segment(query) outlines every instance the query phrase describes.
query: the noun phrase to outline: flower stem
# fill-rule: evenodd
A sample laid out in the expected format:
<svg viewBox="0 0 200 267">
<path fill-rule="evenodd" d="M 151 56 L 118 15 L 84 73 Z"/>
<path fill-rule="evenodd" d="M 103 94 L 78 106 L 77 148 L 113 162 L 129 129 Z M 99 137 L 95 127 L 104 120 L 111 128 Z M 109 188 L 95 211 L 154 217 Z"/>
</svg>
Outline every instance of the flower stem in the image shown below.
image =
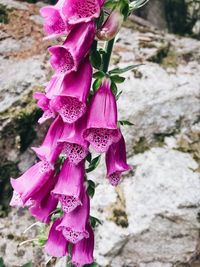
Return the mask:
<svg viewBox="0 0 200 267">
<path fill-rule="evenodd" d="M 107 42 L 106 45 L 105 50 L 105 54 L 103 54 L 103 63 L 102 70 L 105 74 L 108 70 L 108 69 L 110 61 L 111 56 L 114 43 L 115 39 L 114 37 L 113 39 Z"/>
</svg>

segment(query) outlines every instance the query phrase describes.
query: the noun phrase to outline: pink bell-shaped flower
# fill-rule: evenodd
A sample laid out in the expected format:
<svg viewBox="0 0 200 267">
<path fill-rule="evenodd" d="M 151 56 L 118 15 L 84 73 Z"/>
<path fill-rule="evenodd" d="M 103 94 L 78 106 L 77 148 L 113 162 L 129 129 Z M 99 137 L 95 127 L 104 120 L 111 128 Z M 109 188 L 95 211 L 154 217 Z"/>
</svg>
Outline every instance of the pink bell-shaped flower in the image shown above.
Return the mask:
<svg viewBox="0 0 200 267">
<path fill-rule="evenodd" d="M 118 141 L 120 137 L 120 133 L 117 127 L 117 110 L 116 101 L 114 96 L 110 88 L 110 81 L 108 78 L 104 78 L 100 87 L 93 97 L 90 104 L 88 112 L 87 124 L 87 128 L 83 134 L 84 138 L 93 146 L 97 153 L 101 153 L 106 152 L 111 144 Z"/>
<path fill-rule="evenodd" d="M 89 234 L 89 238 L 85 238 L 80 241 L 76 244 L 73 245 L 72 254 L 72 262 L 75 267 L 82 267 L 86 265 L 86 264 L 90 264 L 93 263 L 94 259 L 93 255 L 94 247 L 94 233 L 90 225 L 88 223 L 87 228 L 86 228 Z"/>
<path fill-rule="evenodd" d="M 58 202 L 58 200 L 51 195 L 51 191 L 55 185 L 57 178 L 55 177 L 50 177 L 50 178 L 39 191 L 34 194 L 30 199 L 31 205 L 29 209 L 30 213 L 38 220 L 44 223 L 49 223 L 51 218 L 51 213 L 56 209 Z"/>
<path fill-rule="evenodd" d="M 63 165 L 59 174 L 57 183 L 56 183 L 55 187 L 52 191 L 52 195 L 57 198 L 58 198 L 61 203 L 63 211 L 66 212 L 70 212 L 76 208 L 78 206 L 82 204 L 82 196 L 84 189 L 84 178 L 85 172 L 84 167 L 84 163 L 83 161 L 81 162 L 77 165 L 72 164 L 67 160 L 66 160 Z"/>
<path fill-rule="evenodd" d="M 125 142 L 123 137 L 121 134 L 121 137 L 119 141 L 111 145 L 106 153 L 106 162 L 107 172 L 107 176 L 111 184 L 111 185 L 116 186 L 119 184 L 121 177 L 121 173 L 133 169 L 127 164 L 126 155 L 126 151 Z"/>
<path fill-rule="evenodd" d="M 92 78 L 92 67 L 90 63 L 88 58 L 82 62 L 77 72 L 72 72 L 64 76 L 64 78 L 59 78 L 58 76 L 58 81 L 54 83 L 53 88 L 46 93 L 47 97 L 52 98 L 50 103 L 52 110 L 59 113 L 62 118 L 64 122 L 71 123 L 75 122 L 78 119 L 85 113 L 86 109 L 86 101 L 89 94 Z M 62 82 L 59 80 L 62 79 Z"/>
<path fill-rule="evenodd" d="M 77 71 L 78 67 L 80 63 L 88 53 L 94 39 L 95 35 L 95 22 L 91 21 L 92 22 L 79 24 L 75 26 L 74 27 L 68 36 L 66 40 L 63 45 L 58 45 L 50 47 L 49 50 L 52 55 L 50 60 L 51 66 L 55 69 L 57 73 L 68 73 L 72 71 Z"/>
<path fill-rule="evenodd" d="M 64 124 L 60 116 L 58 116 L 51 125 L 41 146 L 37 148 L 36 147 L 32 147 L 32 148 L 36 153 L 40 160 L 46 161 L 53 165 L 61 152 L 63 147 L 61 143 L 58 143 L 59 138 L 60 138 L 63 131 L 64 125 Z"/>
<path fill-rule="evenodd" d="M 124 16 L 120 11 L 117 7 L 117 9 L 114 9 L 108 17 L 104 24 L 103 25 L 99 31 L 98 29 L 97 36 L 99 40 L 108 41 L 114 38 L 119 31 L 121 27 L 124 20 Z"/>
<path fill-rule="evenodd" d="M 41 124 L 47 120 L 51 118 L 54 118 L 55 117 L 55 113 L 50 107 L 50 99 L 48 99 L 44 93 L 40 92 L 35 92 L 33 95 L 33 96 L 37 101 L 37 103 L 38 107 L 42 109 L 44 113 L 43 113 L 42 117 L 37 121 Z"/>
<path fill-rule="evenodd" d="M 87 195 L 86 190 L 83 194 L 82 201 L 82 205 L 79 205 L 76 209 L 69 213 L 66 213 L 63 218 L 61 222 L 57 227 L 57 230 L 60 230 L 68 241 L 74 244 L 78 243 L 78 242 L 84 238 L 88 238 L 89 237 L 89 233 L 87 230 L 86 226 L 88 222 L 89 216 L 90 205 L 88 193 Z"/>
<path fill-rule="evenodd" d="M 59 140 L 58 141 L 62 143 L 63 143 L 63 149 L 62 153 L 67 156 L 70 162 L 74 164 L 78 164 L 80 162 L 87 156 L 88 152 L 89 143 L 84 139 L 82 135 L 84 130 L 86 127 L 86 119 L 84 115 L 82 118 L 81 118 L 76 122 L 72 124 L 65 124 L 62 134 Z"/>
<path fill-rule="evenodd" d="M 11 200 L 10 205 L 13 206 L 17 206 L 21 205 L 21 203 L 25 204 L 28 200 L 30 200 L 32 196 L 42 188 L 47 181 L 53 174 L 54 170 L 52 170 L 52 166 L 47 162 L 40 161 L 27 170 L 23 175 L 16 179 L 11 178 L 11 184 L 14 190 L 13 198 Z"/>
<path fill-rule="evenodd" d="M 85 23 L 90 21 L 95 18 L 98 18 L 100 14 L 101 4 L 102 6 L 103 2 L 102 0 L 66 0 L 63 5 L 62 11 L 67 20 L 68 20 L 69 24 L 75 24 L 83 22 Z"/>
<path fill-rule="evenodd" d="M 48 239 L 45 245 L 45 250 L 47 254 L 54 257 L 58 257 L 67 256 L 68 254 L 68 248 L 69 242 L 66 240 L 61 231 L 59 231 L 56 229 L 59 224 L 60 224 L 61 220 L 62 219 L 58 219 L 52 224 L 48 237 Z"/>
<path fill-rule="evenodd" d="M 71 28 L 69 24 L 67 23 L 67 19 L 63 16 L 62 11 L 63 4 L 64 2 L 63 0 L 59 0 L 55 6 L 47 6 L 43 7 L 40 9 L 40 13 L 44 19 L 44 30 L 47 35 L 49 36 L 44 39 L 50 38 L 57 37 L 63 34 L 68 34 Z"/>
</svg>

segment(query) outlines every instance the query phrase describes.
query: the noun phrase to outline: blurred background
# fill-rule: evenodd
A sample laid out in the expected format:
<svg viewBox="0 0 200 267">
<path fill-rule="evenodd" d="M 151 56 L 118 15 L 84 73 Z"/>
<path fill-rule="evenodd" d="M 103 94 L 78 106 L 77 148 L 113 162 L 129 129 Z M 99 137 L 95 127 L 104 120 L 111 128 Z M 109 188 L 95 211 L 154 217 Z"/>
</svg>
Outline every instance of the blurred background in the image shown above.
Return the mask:
<svg viewBox="0 0 200 267">
<path fill-rule="evenodd" d="M 128 120 L 135 124 L 130 127 L 126 126 L 122 128 L 126 140 L 129 163 L 135 167 L 132 172 L 125 176 L 120 186 L 115 189 L 109 186 L 105 178 L 104 161 L 91 177 L 99 184 L 92 202 L 92 214 L 100 218 L 104 223 L 96 229 L 96 262 L 103 267 L 200 267 L 200 240 L 199 236 L 200 202 L 200 0 L 150 0 L 148 4 L 136 12 L 125 23 L 117 38 L 112 58 L 112 66 L 124 67 L 128 65 L 142 63 L 143 65 L 125 75 L 127 81 L 119 88 L 124 91 L 118 103 L 120 120 Z M 42 91 L 44 83 L 50 79 L 52 71 L 48 62 L 49 56 L 47 49 L 54 41 L 43 41 L 42 19 L 38 9 L 49 2 L 6 0 L 0 0 L 0 152 L 0 267 L 17 267 L 32 261 L 34 267 L 44 266 L 49 257 L 34 242 L 20 243 L 36 237 L 42 231 L 36 226 L 25 232 L 26 228 L 35 222 L 24 209 L 9 209 L 9 202 L 12 192 L 8 178 L 16 177 L 34 163 L 36 159 L 30 147 L 40 145 L 49 123 L 39 126 L 37 121 L 41 114 L 31 96 L 34 91 Z M 65 267 L 64 261 L 52 259 L 47 266 Z"/>
</svg>

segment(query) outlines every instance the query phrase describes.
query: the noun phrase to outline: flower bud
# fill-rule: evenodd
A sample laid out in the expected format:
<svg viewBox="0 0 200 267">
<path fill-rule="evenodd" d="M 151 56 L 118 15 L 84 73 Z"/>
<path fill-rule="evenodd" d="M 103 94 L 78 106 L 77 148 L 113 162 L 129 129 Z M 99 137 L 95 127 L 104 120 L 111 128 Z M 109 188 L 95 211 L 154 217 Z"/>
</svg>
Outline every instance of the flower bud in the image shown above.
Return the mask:
<svg viewBox="0 0 200 267">
<path fill-rule="evenodd" d="M 119 31 L 123 22 L 124 18 L 123 14 L 121 13 L 119 9 L 114 9 L 108 17 L 107 19 L 100 30 L 97 33 L 97 38 L 100 40 L 104 41 L 108 41 L 114 38 Z"/>
</svg>

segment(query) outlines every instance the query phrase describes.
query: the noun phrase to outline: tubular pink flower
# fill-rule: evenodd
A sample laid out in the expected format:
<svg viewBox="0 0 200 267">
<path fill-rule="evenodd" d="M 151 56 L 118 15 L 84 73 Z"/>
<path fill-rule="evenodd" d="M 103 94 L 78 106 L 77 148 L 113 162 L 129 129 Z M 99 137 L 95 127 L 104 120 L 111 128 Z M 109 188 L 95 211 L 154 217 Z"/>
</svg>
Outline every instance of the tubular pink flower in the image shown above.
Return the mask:
<svg viewBox="0 0 200 267">
<path fill-rule="evenodd" d="M 111 184 L 111 185 L 116 186 L 119 184 L 121 177 L 121 173 L 133 169 L 127 164 L 126 155 L 126 151 L 125 142 L 123 137 L 122 134 L 120 139 L 117 143 L 113 143 L 109 148 L 106 154 L 106 160 L 107 172 L 107 176 Z"/>
<path fill-rule="evenodd" d="M 54 164 L 57 158 L 62 150 L 62 146 L 63 147 L 61 143 L 58 143 L 58 140 L 61 136 L 64 126 L 64 124 L 60 116 L 58 116 L 51 125 L 41 146 L 37 148 L 36 147 L 32 147 L 32 148 L 40 159 L 41 160 L 49 162 L 50 164 Z"/>
<path fill-rule="evenodd" d="M 65 238 L 60 231 L 56 230 L 57 226 L 60 224 L 61 220 L 59 219 L 57 219 L 52 225 L 49 234 L 48 239 L 45 245 L 45 252 L 51 256 L 58 257 L 60 257 L 68 255 L 68 247 L 69 243 L 68 242 Z"/>
<path fill-rule="evenodd" d="M 114 9 L 108 17 L 107 19 L 100 30 L 97 32 L 97 36 L 99 40 L 108 41 L 114 38 L 119 31 L 121 27 L 124 20 L 124 16 L 123 15 L 120 11 L 119 9 Z"/>
<path fill-rule="evenodd" d="M 82 201 L 82 205 L 78 206 L 76 209 L 69 213 L 66 213 L 63 218 L 61 222 L 57 227 L 57 230 L 60 230 L 68 241 L 74 244 L 75 244 L 84 238 L 88 238 L 89 234 L 86 228 L 87 223 L 89 218 L 89 213 L 90 207 L 89 198 L 86 192 L 86 190 L 83 194 Z"/>
<path fill-rule="evenodd" d="M 65 212 L 69 212 L 73 211 L 76 207 L 82 204 L 82 196 L 84 189 L 84 178 L 85 172 L 84 167 L 84 163 L 83 161 L 77 165 L 72 164 L 67 160 L 66 160 L 63 165 L 58 177 L 58 180 L 52 192 L 52 195 L 57 198 L 58 198 L 61 203 L 63 211 Z"/>
<path fill-rule="evenodd" d="M 54 118 L 55 116 L 55 112 L 50 108 L 49 103 L 50 105 L 50 100 L 48 99 L 44 93 L 40 92 L 35 92 L 33 95 L 33 97 L 37 100 L 38 100 L 37 104 L 44 112 L 42 116 L 38 121 L 40 124 L 51 118 Z"/>
<path fill-rule="evenodd" d="M 98 18 L 100 14 L 101 8 L 102 3 L 103 5 L 103 1 L 101 0 L 66 0 L 63 5 L 62 11 L 67 20 L 68 20 L 69 24 L 75 24 L 83 22 L 85 23 L 90 21 L 95 18 Z"/>
<path fill-rule="evenodd" d="M 53 87 L 52 90 L 47 93 L 47 97 L 53 97 L 50 103 L 52 110 L 59 113 L 62 118 L 64 122 L 71 123 L 75 122 L 78 119 L 85 113 L 86 109 L 86 101 L 89 94 L 92 78 L 92 67 L 87 57 L 87 59 L 79 66 L 78 72 L 72 72 L 66 75 L 62 79 L 61 83 L 58 76 L 58 82 L 55 82 L 57 86 Z"/>
<path fill-rule="evenodd" d="M 106 78 L 102 82 L 101 86 L 95 94 L 92 99 L 88 111 L 87 128 L 84 132 L 83 135 L 86 140 L 89 141 L 96 151 L 100 153 L 106 152 L 111 144 L 118 141 L 120 137 L 120 133 L 117 127 L 117 110 L 116 101 L 114 96 L 110 88 L 110 80 Z"/>
<path fill-rule="evenodd" d="M 62 8 L 64 1 L 62 0 L 60 0 L 56 5 L 52 6 L 47 6 L 43 7 L 40 9 L 40 13 L 44 19 L 45 20 L 44 25 L 44 30 L 47 35 L 49 36 L 44 39 L 50 38 L 57 37 L 63 34 L 68 34 L 71 28 L 66 19 L 63 15 L 62 12 Z"/>
<path fill-rule="evenodd" d="M 59 74 L 54 74 L 56 75 L 53 75 L 50 81 L 46 83 L 46 87 L 45 90 L 46 94 L 45 96 L 49 101 L 59 94 L 61 86 L 62 86 L 63 80 L 65 76 L 63 73 L 63 75 Z M 49 105 L 49 102 L 48 103 Z"/>
<path fill-rule="evenodd" d="M 65 124 L 62 134 L 59 140 L 59 142 L 63 143 L 64 144 L 63 148 L 63 152 L 68 158 L 70 162 L 74 164 L 78 164 L 80 162 L 87 156 L 88 152 L 89 143 L 82 137 L 83 131 L 86 127 L 86 120 L 84 115 L 83 117 L 76 122 L 72 124 Z"/>
<path fill-rule="evenodd" d="M 22 204 L 21 203 L 25 204 L 30 198 L 42 188 L 47 181 L 51 177 L 53 173 L 52 166 L 51 166 L 46 162 L 40 161 L 27 170 L 24 174 L 17 179 L 15 179 L 11 178 L 11 184 L 15 192 L 11 201 L 10 205 L 14 206 L 18 206 Z"/>
<path fill-rule="evenodd" d="M 35 218 L 44 223 L 49 223 L 51 218 L 51 213 L 56 209 L 58 202 L 58 200 L 54 198 L 51 194 L 51 191 L 55 185 L 57 179 L 54 177 L 50 177 L 41 189 L 32 196 L 30 200 L 31 202 L 31 206 L 29 209 L 30 212 Z"/>
<path fill-rule="evenodd" d="M 94 245 L 94 233 L 90 225 L 88 223 L 87 228 L 86 228 L 89 234 L 89 238 L 85 239 L 85 238 L 73 246 L 72 253 L 72 262 L 75 267 L 81 267 L 87 264 L 89 264 L 93 263 L 94 259 L 93 257 Z"/>
<path fill-rule="evenodd" d="M 78 67 L 80 63 L 88 53 L 94 39 L 95 33 L 95 24 L 93 21 L 88 23 L 84 23 L 74 26 L 73 30 L 71 31 L 63 45 L 58 45 L 50 47 L 49 50 L 52 55 L 50 60 L 51 66 L 55 69 L 57 73 L 68 73 L 72 71 L 77 71 Z"/>
</svg>

